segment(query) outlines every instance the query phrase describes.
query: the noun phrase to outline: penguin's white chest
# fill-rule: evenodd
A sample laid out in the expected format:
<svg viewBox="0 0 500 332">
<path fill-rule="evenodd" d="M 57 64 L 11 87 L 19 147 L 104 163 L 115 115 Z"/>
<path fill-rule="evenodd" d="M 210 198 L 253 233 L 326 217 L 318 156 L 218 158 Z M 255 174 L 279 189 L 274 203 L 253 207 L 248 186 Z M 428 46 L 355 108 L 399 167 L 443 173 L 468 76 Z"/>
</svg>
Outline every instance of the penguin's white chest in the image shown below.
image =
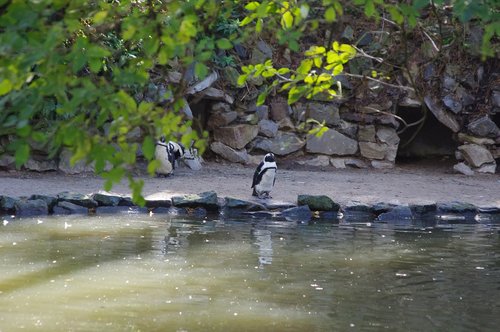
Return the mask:
<svg viewBox="0 0 500 332">
<path fill-rule="evenodd" d="M 169 160 L 167 150 L 165 146 L 160 145 L 156 145 L 155 152 L 155 159 L 159 161 L 160 165 L 157 171 L 158 174 L 165 175 L 172 173 L 173 167 L 170 161 Z"/>
<path fill-rule="evenodd" d="M 259 193 L 267 192 L 269 193 L 272 189 L 274 185 L 274 181 L 276 173 L 276 169 L 272 168 L 273 169 L 267 169 L 263 174 L 261 180 L 258 184 L 256 184 L 255 188 L 258 194 Z"/>
</svg>

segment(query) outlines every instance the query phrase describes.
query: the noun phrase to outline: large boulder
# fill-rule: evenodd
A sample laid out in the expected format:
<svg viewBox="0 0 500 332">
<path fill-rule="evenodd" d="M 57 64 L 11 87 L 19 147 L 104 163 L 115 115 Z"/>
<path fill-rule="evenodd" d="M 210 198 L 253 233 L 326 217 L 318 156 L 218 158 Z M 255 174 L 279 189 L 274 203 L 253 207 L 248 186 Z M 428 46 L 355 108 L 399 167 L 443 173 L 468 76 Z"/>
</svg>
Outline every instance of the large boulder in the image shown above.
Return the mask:
<svg viewBox="0 0 500 332">
<path fill-rule="evenodd" d="M 487 163 L 494 163 L 495 161 L 492 155 L 489 150 L 484 147 L 480 145 L 474 144 L 468 144 L 457 147 L 462 154 L 464 158 L 468 163 L 470 165 L 474 167 L 479 167 Z"/>
<path fill-rule="evenodd" d="M 285 99 L 279 98 L 271 102 L 270 109 L 270 115 L 273 120 L 278 121 L 279 121 L 285 118 L 289 115 L 290 107 Z"/>
<path fill-rule="evenodd" d="M 299 222 L 303 223 L 308 222 L 312 219 L 312 213 L 310 209 L 307 205 L 302 205 L 304 206 L 293 207 L 286 209 L 281 212 L 281 215 L 288 221 Z"/>
<path fill-rule="evenodd" d="M 410 220 L 413 219 L 413 215 L 411 210 L 409 206 L 396 206 L 386 212 L 384 212 L 378 215 L 377 220 L 377 221 L 386 222 L 396 221 L 399 222 L 406 220 Z"/>
<path fill-rule="evenodd" d="M 209 118 L 207 123 L 207 127 L 210 131 L 211 130 L 221 127 L 226 126 L 233 122 L 237 117 L 237 112 L 233 111 L 228 111 L 230 112 L 220 112 L 212 113 Z"/>
<path fill-rule="evenodd" d="M 146 196 L 144 197 L 145 201 L 145 206 L 149 208 L 154 208 L 163 207 L 167 208 L 171 206 L 172 202 L 170 198 L 166 193 L 162 192 L 158 192 Z"/>
<path fill-rule="evenodd" d="M 40 199 L 33 200 L 17 200 L 15 203 L 15 213 L 17 217 L 28 217 L 44 215 L 48 215 L 48 208 L 47 204 L 44 200 Z"/>
<path fill-rule="evenodd" d="M 0 196 L 0 213 L 14 213 L 15 211 L 15 204 L 17 200 L 15 198 L 7 196 Z"/>
<path fill-rule="evenodd" d="M 463 105 L 459 99 L 455 94 L 449 94 L 444 97 L 443 97 L 442 101 L 445 106 L 454 113 L 457 114 L 461 112 L 463 108 Z"/>
<path fill-rule="evenodd" d="M 54 208 L 54 214 L 57 215 L 61 215 L 80 214 L 88 214 L 88 209 L 80 205 L 75 204 L 68 201 L 60 201 Z"/>
<path fill-rule="evenodd" d="M 400 139 L 395 129 L 391 127 L 382 127 L 377 130 L 377 131 L 376 135 L 379 140 L 384 143 L 386 143 L 390 145 L 395 145 L 399 144 L 400 140 Z"/>
<path fill-rule="evenodd" d="M 307 138 L 306 151 L 310 153 L 317 153 L 329 155 L 351 155 L 355 154 L 358 150 L 358 143 L 357 141 L 346 136 L 333 129 L 328 129 L 320 138 L 316 135 L 312 134 L 308 135 Z"/>
<path fill-rule="evenodd" d="M 91 196 L 82 194 L 81 193 L 67 192 L 62 192 L 57 195 L 58 200 L 59 202 L 64 201 L 81 206 L 88 208 L 94 208 L 98 206 L 98 204 Z"/>
<path fill-rule="evenodd" d="M 259 41 L 256 46 L 252 49 L 251 62 L 253 64 L 263 63 L 268 59 L 272 59 L 272 52 L 273 54 L 271 47 L 266 43 L 262 41 Z"/>
<path fill-rule="evenodd" d="M 454 170 L 459 173 L 469 176 L 470 176 L 474 175 L 474 171 L 466 164 L 462 162 L 458 163 L 453 166 L 453 170 Z"/>
<path fill-rule="evenodd" d="M 307 109 L 308 107 L 308 117 L 317 121 L 322 122 L 324 121 L 326 125 L 330 126 L 334 126 L 339 124 L 340 120 L 339 110 L 338 106 L 332 103 L 325 104 L 321 103 L 314 102 L 308 104 Z"/>
<path fill-rule="evenodd" d="M 70 161 L 72 156 L 72 152 L 67 149 L 63 149 L 59 156 L 58 169 L 67 174 L 77 174 L 87 172 L 93 172 L 94 168 L 92 164 L 88 164 L 84 161 L 79 161 L 72 165 Z"/>
<path fill-rule="evenodd" d="M 279 132 L 276 136 L 272 138 L 258 139 L 255 144 L 255 148 L 267 152 L 271 152 L 277 155 L 282 156 L 298 151 L 302 149 L 305 143 L 296 135 L 292 133 L 284 132 Z"/>
<path fill-rule="evenodd" d="M 222 143 L 235 149 L 241 149 L 256 137 L 258 133 L 258 126 L 241 124 L 239 125 L 221 127 L 214 131 L 214 139 Z"/>
<path fill-rule="evenodd" d="M 373 125 L 367 125 L 365 126 L 359 126 L 358 133 L 358 139 L 359 141 L 370 142 L 376 142 L 375 136 L 376 134 L 375 126 Z"/>
<path fill-rule="evenodd" d="M 455 133 L 459 131 L 461 127 L 454 115 L 445 109 L 436 101 L 430 96 L 424 96 L 424 100 L 426 104 L 429 109 L 440 122 L 449 128 Z"/>
<path fill-rule="evenodd" d="M 206 209 L 210 211 L 216 211 L 218 208 L 218 200 L 217 195 L 213 190 L 208 192 L 204 192 L 199 194 L 195 194 L 176 196 L 171 197 L 172 202 L 175 207 L 185 207 L 194 208 L 201 207 Z"/>
<path fill-rule="evenodd" d="M 488 116 L 484 116 L 470 123 L 467 127 L 470 133 L 478 136 L 485 137 L 492 137 L 494 138 L 500 135 L 500 130 L 496 124 Z"/>
<path fill-rule="evenodd" d="M 45 195 L 34 194 L 29 197 L 29 200 L 41 200 L 45 201 L 48 207 L 49 214 L 50 213 L 54 212 L 53 211 L 54 206 L 57 204 L 57 197 Z"/>
<path fill-rule="evenodd" d="M 476 212 L 478 208 L 474 205 L 469 203 L 463 202 L 454 201 L 452 202 L 438 202 L 437 205 L 437 211 L 440 213 L 454 213 L 461 214 L 469 212 Z"/>
<path fill-rule="evenodd" d="M 29 158 L 27 162 L 24 165 L 25 168 L 32 171 L 41 172 L 50 171 L 54 171 L 58 169 L 58 167 L 57 163 L 53 160 L 39 160 L 31 158 Z"/>
<path fill-rule="evenodd" d="M 325 195 L 299 195 L 297 201 L 299 206 L 306 205 L 313 211 L 338 211 L 340 208 L 340 204 L 336 203 L 329 197 Z"/>
<path fill-rule="evenodd" d="M 105 192 L 98 192 L 100 193 L 95 193 L 92 198 L 97 202 L 99 206 L 118 206 L 122 200 L 121 196 Z"/>
<path fill-rule="evenodd" d="M 384 159 L 388 150 L 388 148 L 387 144 L 383 143 L 364 142 L 360 142 L 359 145 L 361 153 L 362 156 L 369 159 L 375 159 L 379 160 Z"/>
<path fill-rule="evenodd" d="M 258 124 L 259 128 L 259 134 L 260 134 L 266 137 L 271 137 L 269 138 L 275 137 L 278 132 L 279 126 L 278 124 L 273 121 L 264 119 L 260 120 Z"/>
<path fill-rule="evenodd" d="M 211 150 L 218 155 L 229 161 L 238 163 L 247 164 L 249 161 L 249 155 L 245 149 L 239 150 L 234 149 L 220 142 L 213 142 L 210 146 Z"/>
<path fill-rule="evenodd" d="M 298 164 L 303 165 L 315 167 L 326 167 L 330 165 L 330 157 L 323 155 L 319 155 L 317 156 L 309 159 L 301 160 L 297 161 Z"/>
</svg>

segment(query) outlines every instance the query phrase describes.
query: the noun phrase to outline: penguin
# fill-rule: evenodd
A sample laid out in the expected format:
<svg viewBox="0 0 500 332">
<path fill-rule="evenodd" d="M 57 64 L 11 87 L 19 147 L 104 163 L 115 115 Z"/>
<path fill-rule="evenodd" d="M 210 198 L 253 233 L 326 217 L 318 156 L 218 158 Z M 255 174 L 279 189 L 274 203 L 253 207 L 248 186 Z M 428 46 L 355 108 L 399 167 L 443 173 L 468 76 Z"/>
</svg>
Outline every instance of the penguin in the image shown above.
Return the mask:
<svg viewBox="0 0 500 332">
<path fill-rule="evenodd" d="M 254 174 L 253 181 L 251 188 L 253 188 L 253 192 L 252 195 L 261 198 L 271 198 L 270 193 L 275 183 L 275 179 L 277 168 L 275 157 L 273 153 L 268 153 L 260 163 L 257 168 Z"/>
<path fill-rule="evenodd" d="M 184 156 L 185 148 L 180 144 L 175 142 L 169 141 L 167 144 L 165 137 L 163 136 L 157 141 L 155 149 L 155 159 L 159 161 L 160 167 L 156 171 L 157 176 L 168 176 L 172 174 L 176 166 L 176 161 Z"/>
</svg>

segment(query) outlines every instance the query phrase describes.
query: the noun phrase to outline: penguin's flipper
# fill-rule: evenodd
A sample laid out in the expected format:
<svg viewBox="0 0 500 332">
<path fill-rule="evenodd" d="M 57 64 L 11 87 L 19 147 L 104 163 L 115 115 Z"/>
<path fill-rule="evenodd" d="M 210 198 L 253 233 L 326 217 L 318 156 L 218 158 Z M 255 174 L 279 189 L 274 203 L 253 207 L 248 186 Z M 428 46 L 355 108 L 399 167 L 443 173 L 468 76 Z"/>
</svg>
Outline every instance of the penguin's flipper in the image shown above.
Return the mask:
<svg viewBox="0 0 500 332">
<path fill-rule="evenodd" d="M 264 165 L 264 161 L 260 162 L 254 173 L 253 180 L 251 188 L 254 188 L 260 181 L 262 177 L 262 173 L 261 172 Z"/>
</svg>

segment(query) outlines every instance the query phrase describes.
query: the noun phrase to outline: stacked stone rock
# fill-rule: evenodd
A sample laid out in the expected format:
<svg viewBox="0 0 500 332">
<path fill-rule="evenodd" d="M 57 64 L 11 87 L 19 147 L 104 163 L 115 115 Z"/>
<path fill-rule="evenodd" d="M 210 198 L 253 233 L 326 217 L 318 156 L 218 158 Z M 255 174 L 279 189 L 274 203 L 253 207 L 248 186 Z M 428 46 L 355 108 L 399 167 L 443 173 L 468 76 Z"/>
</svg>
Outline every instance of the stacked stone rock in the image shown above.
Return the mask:
<svg viewBox="0 0 500 332">
<path fill-rule="evenodd" d="M 269 152 L 281 157 L 292 155 L 298 157 L 305 155 L 298 163 L 314 166 L 332 166 L 337 168 L 354 167 L 362 168 L 371 166 L 377 168 L 389 168 L 394 166 L 400 137 L 396 134 L 397 122 L 388 115 L 381 117 L 363 115 L 359 113 L 346 112 L 350 121 L 344 120 L 340 114 L 338 103 L 314 101 L 289 106 L 284 98 L 277 97 L 268 105 L 247 107 L 243 112 L 234 112 L 230 104 L 216 103 L 212 107 L 208 122 L 209 130 L 213 130 L 213 141 L 210 146 L 211 150 L 228 161 L 244 164 L 259 160 L 262 154 Z M 297 128 L 307 119 L 312 119 L 327 126 L 329 130 L 320 136 L 305 133 Z M 252 153 L 258 157 L 252 158 Z"/>
<path fill-rule="evenodd" d="M 458 147 L 455 155 L 459 163 L 454 166 L 454 170 L 467 175 L 472 175 L 476 172 L 485 173 L 495 173 L 497 165 L 495 159 L 500 157 L 500 129 L 488 116 L 484 116 L 472 122 L 466 128 L 468 133 L 458 133 L 458 141 L 463 144 Z"/>
<path fill-rule="evenodd" d="M 500 113 L 500 87 L 494 87 L 489 96 L 483 97 L 479 101 L 473 91 L 479 90 L 480 85 L 484 78 L 484 69 L 481 64 L 476 69 L 465 72 L 456 65 L 448 64 L 442 77 L 437 76 L 434 68 L 430 64 L 424 71 L 424 79 L 430 84 L 439 77 L 439 97 L 428 95 L 424 98 L 428 108 L 438 120 L 454 132 L 459 143 L 455 156 L 458 162 L 454 167 L 455 171 L 468 175 L 472 175 L 476 172 L 485 173 L 496 173 L 496 161 L 500 156 L 500 130 L 495 122 L 491 118 L 491 116 Z M 477 107 L 478 103 L 486 107 L 487 113 L 478 111 Z M 476 114 L 482 114 L 479 118 Z"/>
<path fill-rule="evenodd" d="M 459 143 L 455 156 L 458 162 L 453 168 L 458 172 L 468 175 L 472 175 L 476 172 L 483 173 L 495 173 L 497 166 L 495 159 L 500 158 L 500 129 L 490 117 L 500 113 L 500 86 L 494 86 L 486 101 L 487 114 L 477 117 L 478 110 L 476 108 L 476 98 L 471 91 L 477 90 L 484 74 L 483 66 L 479 66 L 475 72 L 461 78 L 461 71 L 454 65 L 448 65 L 441 79 L 441 101 L 428 95 L 425 99 L 427 106 L 440 122 L 444 124 L 454 132 Z M 479 101 L 484 104 L 484 100 Z"/>
</svg>

